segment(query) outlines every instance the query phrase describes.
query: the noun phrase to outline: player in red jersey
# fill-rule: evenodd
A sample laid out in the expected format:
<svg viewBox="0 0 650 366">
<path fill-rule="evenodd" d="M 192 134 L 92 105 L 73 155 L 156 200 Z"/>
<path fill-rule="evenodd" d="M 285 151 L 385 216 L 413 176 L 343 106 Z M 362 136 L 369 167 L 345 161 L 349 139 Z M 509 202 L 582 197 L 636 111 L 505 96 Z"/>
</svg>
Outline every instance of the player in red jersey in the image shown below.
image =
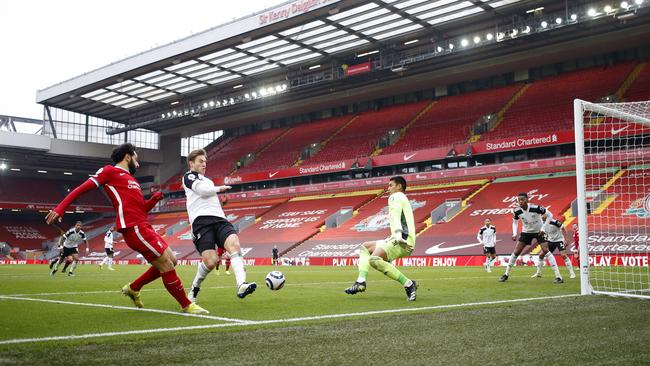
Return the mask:
<svg viewBox="0 0 650 366">
<path fill-rule="evenodd" d="M 217 276 L 218 275 L 220 274 L 219 269 L 221 263 L 221 259 L 225 257 L 225 265 L 226 275 L 230 275 L 230 272 L 229 272 L 231 264 L 230 256 L 225 256 L 223 255 L 228 253 L 223 248 L 219 247 L 218 248 L 217 253 L 219 260 L 217 261 L 216 268 L 215 267 Z"/>
<path fill-rule="evenodd" d="M 572 227 L 573 231 L 574 231 L 573 236 L 573 243 L 574 251 L 573 256 L 578 266 L 580 266 L 579 251 L 579 236 L 578 225 L 574 223 Z"/>
<path fill-rule="evenodd" d="M 139 166 L 137 153 L 133 144 L 126 143 L 117 147 L 112 151 L 111 158 L 116 164 L 115 166 L 107 165 L 100 169 L 85 182 L 69 193 L 59 205 L 48 213 L 45 220 L 48 224 L 61 220 L 67 207 L 80 196 L 93 189 L 102 187 L 111 201 L 116 212 L 116 228 L 123 236 L 125 241 L 130 248 L 139 252 L 152 266 L 133 282 L 125 285 L 122 289 L 123 294 L 129 297 L 137 307 L 142 308 L 143 304 L 140 298 L 140 289 L 145 285 L 161 277 L 166 289 L 179 303 L 183 312 L 194 314 L 208 314 L 209 312 L 188 299 L 180 279 L 177 275 L 174 267 L 177 261 L 175 256 L 163 239 L 154 231 L 151 225 L 147 220 L 147 214 L 163 197 L 162 192 L 156 192 L 150 199 L 145 201 L 139 184 L 133 175 Z"/>
</svg>

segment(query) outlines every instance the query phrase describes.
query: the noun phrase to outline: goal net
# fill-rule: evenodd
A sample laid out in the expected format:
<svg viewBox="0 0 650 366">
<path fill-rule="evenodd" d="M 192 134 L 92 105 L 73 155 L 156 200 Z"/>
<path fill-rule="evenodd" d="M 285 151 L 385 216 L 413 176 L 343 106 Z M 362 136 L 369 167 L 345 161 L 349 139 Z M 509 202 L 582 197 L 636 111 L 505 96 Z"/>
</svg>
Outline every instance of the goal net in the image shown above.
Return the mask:
<svg viewBox="0 0 650 366">
<path fill-rule="evenodd" d="M 580 253 L 581 293 L 650 298 L 650 102 L 608 103 L 591 103 L 576 99 L 574 103 L 575 123 L 577 186 L 578 198 L 576 205 Z"/>
</svg>

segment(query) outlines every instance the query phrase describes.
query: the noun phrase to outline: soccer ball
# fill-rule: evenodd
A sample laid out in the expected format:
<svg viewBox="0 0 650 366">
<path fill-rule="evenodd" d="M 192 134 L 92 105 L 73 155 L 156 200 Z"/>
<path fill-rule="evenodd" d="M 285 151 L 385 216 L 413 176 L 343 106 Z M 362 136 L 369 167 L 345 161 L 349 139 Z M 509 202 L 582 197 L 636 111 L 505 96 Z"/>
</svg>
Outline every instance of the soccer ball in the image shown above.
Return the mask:
<svg viewBox="0 0 650 366">
<path fill-rule="evenodd" d="M 270 271 L 266 277 L 265 283 L 270 290 L 279 290 L 284 286 L 285 282 L 285 278 L 282 272 L 278 271 L 272 271 L 271 273 Z"/>
</svg>

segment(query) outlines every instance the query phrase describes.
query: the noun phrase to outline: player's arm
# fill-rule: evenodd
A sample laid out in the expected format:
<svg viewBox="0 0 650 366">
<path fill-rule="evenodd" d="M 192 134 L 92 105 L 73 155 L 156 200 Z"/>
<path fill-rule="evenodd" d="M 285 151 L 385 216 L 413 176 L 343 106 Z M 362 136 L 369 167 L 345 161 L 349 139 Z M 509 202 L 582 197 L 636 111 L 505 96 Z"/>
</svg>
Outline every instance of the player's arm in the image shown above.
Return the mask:
<svg viewBox="0 0 650 366">
<path fill-rule="evenodd" d="M 230 186 L 215 186 L 211 180 L 207 179 L 203 179 L 196 174 L 189 171 L 183 178 L 183 183 L 188 189 L 192 190 L 199 195 L 204 198 L 210 197 L 227 190 L 233 188 Z"/>
<path fill-rule="evenodd" d="M 101 168 L 92 176 L 83 183 L 77 187 L 66 196 L 63 201 L 47 214 L 46 219 L 47 224 L 50 224 L 56 220 L 60 221 L 69 205 L 82 195 L 106 183 L 109 178 L 109 173 L 106 172 L 104 168 Z"/>
<path fill-rule="evenodd" d="M 512 237 L 513 241 L 516 241 L 518 229 L 518 220 L 517 218 L 513 218 L 512 225 Z"/>
<path fill-rule="evenodd" d="M 539 206 L 540 212 L 542 215 L 543 220 L 543 224 L 542 228 L 541 233 L 544 233 L 544 227 L 545 227 L 550 224 L 550 223 L 553 219 L 553 214 L 549 211 L 544 208 L 545 207 Z"/>
<path fill-rule="evenodd" d="M 391 238 L 395 239 L 401 242 L 405 242 L 402 236 L 403 230 L 401 224 L 401 217 L 403 208 L 400 200 L 395 193 L 389 197 L 389 222 L 391 233 Z"/>
<path fill-rule="evenodd" d="M 161 201 L 164 197 L 163 193 L 159 191 L 157 191 L 147 200 L 145 202 L 145 208 L 148 213 L 157 203 Z"/>
<path fill-rule="evenodd" d="M 479 243 L 483 244 L 482 238 L 483 228 L 481 228 L 477 235 L 477 239 Z"/>
<path fill-rule="evenodd" d="M 561 226 L 561 232 L 563 236 L 565 243 L 569 243 L 569 240 L 570 238 L 567 231 L 564 226 Z"/>
</svg>

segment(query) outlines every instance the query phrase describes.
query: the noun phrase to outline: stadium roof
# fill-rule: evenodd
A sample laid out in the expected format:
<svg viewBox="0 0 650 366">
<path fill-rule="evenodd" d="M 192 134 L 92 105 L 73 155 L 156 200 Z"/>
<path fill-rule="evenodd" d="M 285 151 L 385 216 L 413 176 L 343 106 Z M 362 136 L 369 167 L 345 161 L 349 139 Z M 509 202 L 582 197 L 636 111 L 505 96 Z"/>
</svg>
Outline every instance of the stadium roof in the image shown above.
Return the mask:
<svg viewBox="0 0 650 366">
<path fill-rule="evenodd" d="M 357 50 L 377 48 L 382 42 L 424 31 L 440 37 L 443 30 L 453 23 L 463 22 L 481 15 L 508 14 L 500 11 L 522 0 L 377 0 L 373 1 L 341 0 L 298 0 L 281 4 L 276 7 L 208 30 L 192 36 L 111 64 L 39 91 L 36 98 L 38 103 L 128 124 L 134 117 L 155 111 L 157 107 L 199 93 L 256 81 L 268 75 L 284 74 L 293 67 L 325 58 L 334 58 L 339 54 Z"/>
</svg>

